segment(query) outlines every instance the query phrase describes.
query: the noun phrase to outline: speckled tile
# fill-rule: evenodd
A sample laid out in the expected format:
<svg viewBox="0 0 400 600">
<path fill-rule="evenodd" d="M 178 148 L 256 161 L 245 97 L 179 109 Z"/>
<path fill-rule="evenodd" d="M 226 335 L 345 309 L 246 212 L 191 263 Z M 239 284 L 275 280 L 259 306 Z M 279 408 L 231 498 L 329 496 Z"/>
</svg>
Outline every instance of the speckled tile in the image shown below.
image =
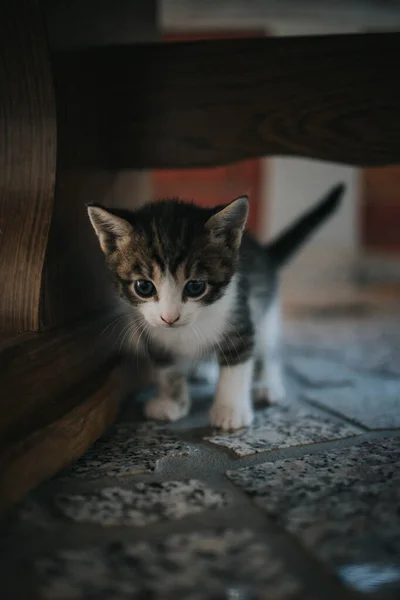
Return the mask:
<svg viewBox="0 0 400 600">
<path fill-rule="evenodd" d="M 205 438 L 208 442 L 228 448 L 239 456 L 244 456 L 294 446 L 310 444 L 354 436 L 359 434 L 359 430 L 353 426 L 332 421 L 299 409 L 274 406 L 267 408 L 257 413 L 252 427 L 228 434 L 218 434 Z"/>
<path fill-rule="evenodd" d="M 351 367 L 359 371 L 373 373 L 395 377 L 400 377 L 400 339 L 390 337 L 386 335 L 381 337 L 378 341 L 373 344 L 367 344 L 363 343 L 346 345 L 341 354 L 341 358 Z"/>
<path fill-rule="evenodd" d="M 299 380 L 309 386 L 319 388 L 344 386 L 351 384 L 354 379 L 355 375 L 340 363 L 325 358 L 315 357 L 298 357 L 292 357 L 288 364 L 289 368 Z"/>
<path fill-rule="evenodd" d="M 80 459 L 64 474 L 68 477 L 95 478 L 106 476 L 113 477 L 120 477 L 155 471 L 160 460 L 166 457 L 188 455 L 190 451 L 189 445 L 178 440 L 174 435 L 158 426 L 150 423 L 140 424 L 118 424 L 111 428 L 105 437 L 97 441 L 84 456 Z"/>
<path fill-rule="evenodd" d="M 155 598 L 159 600 L 212 600 L 219 598 L 239 598 L 255 600 L 270 598 L 274 600 L 306 600 L 307 596 L 303 592 L 299 583 L 264 542 L 259 541 L 250 531 L 225 530 L 220 532 L 208 532 L 173 535 L 154 545 L 144 542 L 125 544 L 117 542 L 96 548 L 77 551 L 66 551 L 37 563 L 37 570 L 41 584 L 41 597 L 45 600 L 81 600 L 91 598 L 101 600 L 123 600 Z"/>
<path fill-rule="evenodd" d="M 400 343 L 400 328 L 398 314 L 394 317 L 381 317 L 354 319 L 332 319 L 320 320 L 306 319 L 287 321 L 285 327 L 286 338 L 297 346 L 304 343 L 335 348 L 340 346 L 345 350 L 347 345 L 358 344 L 368 344 L 371 348 L 383 345 L 385 346 Z"/>
<path fill-rule="evenodd" d="M 389 429 L 400 428 L 400 378 L 396 380 L 383 378 L 359 377 L 352 386 L 340 388 L 333 388 L 315 391 L 309 390 L 304 390 L 300 393 L 305 400 L 329 409 L 369 429 Z"/>
<path fill-rule="evenodd" d="M 288 353 L 294 352 L 296 359 L 305 354 L 316 360 L 323 358 L 333 359 L 349 369 L 365 373 L 380 374 L 384 376 L 400 377 L 400 318 L 394 319 L 376 319 L 353 322 L 342 321 L 337 323 L 331 322 L 317 323 L 313 322 L 291 324 L 287 329 Z"/>
<path fill-rule="evenodd" d="M 382 572 L 390 567 L 400 573 L 400 437 L 374 441 L 341 450 L 306 455 L 298 459 L 287 459 L 229 472 L 230 479 L 245 491 L 280 524 L 300 538 L 301 542 L 315 553 L 317 557 L 337 569 L 342 580 L 358 588 L 356 569 L 374 569 Z"/>
<path fill-rule="evenodd" d="M 70 494 L 58 495 L 55 500 L 56 507 L 65 516 L 76 521 L 98 523 L 105 526 L 110 525 L 119 525 L 142 526 L 162 520 L 173 520 L 180 519 L 190 514 L 198 513 L 206 510 L 221 508 L 228 504 L 225 495 L 211 489 L 199 480 L 189 480 L 187 481 L 149 482 L 139 482 L 126 489 L 119 487 L 109 487 L 98 491 L 85 494 Z"/>
</svg>

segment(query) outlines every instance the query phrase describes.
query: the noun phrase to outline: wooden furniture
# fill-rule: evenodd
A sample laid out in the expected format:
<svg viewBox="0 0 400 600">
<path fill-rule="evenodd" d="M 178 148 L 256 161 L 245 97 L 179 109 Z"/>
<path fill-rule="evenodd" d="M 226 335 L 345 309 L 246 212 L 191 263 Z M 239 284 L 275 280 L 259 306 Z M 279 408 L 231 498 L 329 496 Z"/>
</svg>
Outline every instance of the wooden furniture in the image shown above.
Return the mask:
<svg viewBox="0 0 400 600">
<path fill-rule="evenodd" d="M 262 158 L 259 157 L 217 167 L 172 169 L 154 169 L 151 174 L 154 195 L 157 199 L 177 196 L 188 199 L 195 197 L 196 204 L 206 207 L 226 203 L 246 192 L 251 199 L 246 227 L 256 238 L 260 233 L 261 212 L 268 212 L 265 194 L 267 174 L 266 161 Z M 244 29 L 185 32 L 162 32 L 162 42 L 181 42 L 218 39 L 240 39 L 261 38 L 265 36 L 264 30 L 259 27 L 255 29 Z M 260 211 L 262 201 L 263 205 Z"/>
<path fill-rule="evenodd" d="M 363 249 L 367 252 L 373 252 L 390 257 L 398 257 L 400 253 L 400 164 L 391 167 L 381 168 L 371 168 L 363 170 L 362 179 L 360 204 L 361 214 L 361 241 Z"/>
<path fill-rule="evenodd" d="M 111 317 L 112 297 L 101 255 L 85 214 L 84 202 L 106 199 L 118 169 L 222 165 L 246 158 L 275 154 L 307 156 L 355 165 L 374 166 L 396 163 L 400 158 L 400 82 L 397 74 L 400 34 L 316 38 L 227 40 L 181 44 L 117 45 L 108 39 L 102 43 L 54 44 L 54 34 L 46 30 L 42 9 L 36 0 L 3 0 L 0 11 L 0 441 L 0 505 L 3 509 L 83 452 L 113 419 L 118 408 L 119 394 L 114 378 L 118 360 L 115 348 L 99 335 Z"/>
<path fill-rule="evenodd" d="M 118 171 L 106 166 L 97 139 L 75 125 L 73 114 L 76 108 L 64 102 L 73 83 L 56 66 L 57 55 L 67 56 L 71 49 L 115 42 L 117 38 L 131 43 L 145 31 L 148 40 L 155 29 L 155 3 L 146 1 L 135 2 L 137 22 L 128 24 L 132 3 L 124 4 L 125 13 L 112 23 L 104 12 L 105 8 L 113 11 L 112 2 L 92 3 L 68 2 L 68 11 L 61 0 L 3 0 L 0 9 L 0 472 L 0 510 L 15 502 L 32 487 L 82 454 L 115 418 L 120 400 L 117 347 L 103 331 L 112 318 L 112 290 L 85 209 L 86 202 L 109 200 Z M 90 28 L 82 28 L 79 18 L 93 14 Z M 90 165 L 74 161 L 82 154 L 91 158 Z"/>
</svg>

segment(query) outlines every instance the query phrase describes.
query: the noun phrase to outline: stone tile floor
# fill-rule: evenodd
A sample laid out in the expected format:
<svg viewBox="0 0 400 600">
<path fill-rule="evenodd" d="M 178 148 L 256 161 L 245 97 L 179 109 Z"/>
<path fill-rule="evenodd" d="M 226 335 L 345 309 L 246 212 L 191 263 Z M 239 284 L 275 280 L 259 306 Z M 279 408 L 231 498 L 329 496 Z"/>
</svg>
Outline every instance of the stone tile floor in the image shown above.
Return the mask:
<svg viewBox="0 0 400 600">
<path fill-rule="evenodd" d="M 142 403 L 152 390 L 144 389 L 125 404 L 118 423 L 76 464 L 36 490 L 18 506 L 2 526 L 0 572 L 5 599 L 70 600 L 180 599 L 189 600 L 270 600 L 355 598 L 392 599 L 400 597 L 400 316 L 365 313 L 347 315 L 342 312 L 317 319 L 293 319 L 288 323 L 285 352 L 290 404 L 259 409 L 253 428 L 225 436 L 207 428 L 207 413 L 213 384 L 199 381 L 193 384 L 194 407 L 189 418 L 170 426 L 143 423 L 140 418 Z"/>
</svg>

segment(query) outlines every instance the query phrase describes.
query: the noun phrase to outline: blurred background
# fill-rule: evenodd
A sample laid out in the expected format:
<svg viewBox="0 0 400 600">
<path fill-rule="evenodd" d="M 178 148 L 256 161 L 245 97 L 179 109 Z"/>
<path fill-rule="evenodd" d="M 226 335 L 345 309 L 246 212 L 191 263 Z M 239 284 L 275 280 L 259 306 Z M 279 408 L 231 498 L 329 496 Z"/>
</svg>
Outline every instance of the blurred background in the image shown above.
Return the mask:
<svg viewBox="0 0 400 600">
<path fill-rule="evenodd" d="M 372 284 L 384 289 L 400 282 L 400 166 L 360 169 L 305 159 L 273 157 L 250 160 L 228 166 L 206 169 L 139 171 L 120 171 L 107 195 L 108 205 L 133 207 L 154 198 L 181 196 L 203 205 L 212 205 L 228 201 L 241 194 L 249 193 L 251 201 L 249 228 L 261 240 L 266 241 L 313 203 L 332 185 L 340 181 L 347 183 L 347 193 L 341 210 L 309 243 L 284 274 L 285 297 L 290 300 L 310 291 L 310 283 L 315 284 L 315 294 L 330 298 L 334 287 L 336 297 L 352 302 L 361 289 Z M 94 11 L 91 2 L 44 0 L 46 18 L 53 48 L 75 45 L 116 44 L 167 41 L 192 41 L 201 39 L 270 36 L 300 36 L 391 31 L 400 30 L 400 4 L 398 0 L 344 0 L 335 2 L 322 0 L 206 0 L 150 0 L 142 2 L 99 0 Z"/>
<path fill-rule="evenodd" d="M 160 170 L 149 173 L 148 193 L 156 197 L 181 196 L 205 205 L 225 202 L 243 193 L 249 193 L 251 200 L 249 227 L 258 238 L 264 241 L 271 237 L 314 202 L 332 185 L 343 180 L 347 185 L 347 193 L 341 210 L 312 240 L 287 270 L 284 276 L 285 297 L 289 300 L 295 292 L 297 299 L 309 290 L 310 283 L 315 284 L 325 299 L 334 285 L 336 295 L 353 298 L 356 290 L 364 284 L 388 285 L 400 282 L 400 166 L 361 169 L 311 160 L 275 157 L 255 159 L 220 168 L 186 170 Z M 182 41 L 203 39 L 236 37 L 321 35 L 400 30 L 400 5 L 399 1 L 345 0 L 340 2 L 283 0 L 204 0 L 160 0 L 158 4 L 158 34 L 163 41 Z M 128 174 L 123 173 L 118 183 L 127 182 Z M 325 282 L 324 291 L 318 286 Z"/>
</svg>

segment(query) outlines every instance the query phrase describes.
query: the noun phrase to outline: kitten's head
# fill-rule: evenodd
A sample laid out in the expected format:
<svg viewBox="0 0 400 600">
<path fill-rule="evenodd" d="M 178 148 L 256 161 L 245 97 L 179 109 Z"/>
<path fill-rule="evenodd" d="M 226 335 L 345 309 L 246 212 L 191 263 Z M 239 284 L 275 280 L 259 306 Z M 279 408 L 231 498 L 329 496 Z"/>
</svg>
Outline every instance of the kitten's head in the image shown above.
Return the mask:
<svg viewBox="0 0 400 600">
<path fill-rule="evenodd" d="M 196 321 L 204 308 L 222 298 L 235 272 L 240 244 L 248 213 L 248 199 L 243 196 L 224 206 L 206 209 L 176 200 L 170 200 L 146 205 L 134 212 L 106 209 L 97 205 L 90 205 L 87 211 L 110 269 L 114 275 L 121 296 L 139 311 L 151 326 L 168 328 L 188 325 Z"/>
</svg>

